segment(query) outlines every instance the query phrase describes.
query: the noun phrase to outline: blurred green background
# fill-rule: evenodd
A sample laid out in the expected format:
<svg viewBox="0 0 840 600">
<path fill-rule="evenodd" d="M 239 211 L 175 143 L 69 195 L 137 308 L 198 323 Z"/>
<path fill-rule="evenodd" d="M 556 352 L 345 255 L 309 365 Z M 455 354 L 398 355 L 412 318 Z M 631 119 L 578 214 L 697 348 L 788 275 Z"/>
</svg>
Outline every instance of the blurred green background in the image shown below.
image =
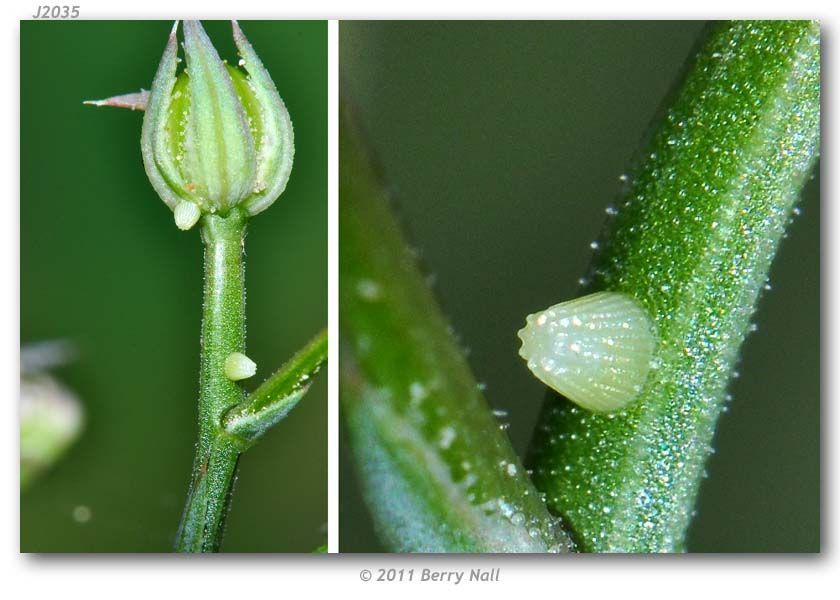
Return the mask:
<svg viewBox="0 0 840 600">
<path fill-rule="evenodd" d="M 628 167 L 666 94 L 672 89 L 706 24 L 699 22 L 342 22 L 340 26 L 341 95 L 357 112 L 406 231 L 421 252 L 443 308 L 470 351 L 470 362 L 493 407 L 510 411 L 510 435 L 519 454 L 526 450 L 545 391 L 517 355 L 516 331 L 524 324 L 524 315 L 573 296 L 591 258 L 590 244 L 604 224 L 604 208 L 619 194 L 619 177 Z M 763 298 L 755 321 L 760 328 L 744 346 L 740 376 L 730 388 L 735 400 L 722 420 L 687 545 L 691 552 L 811 552 L 820 550 L 820 205 L 818 176 L 807 185 L 799 216 L 783 244 L 771 274 L 772 291 Z M 341 468 L 340 542 L 342 551 L 380 551 L 360 497 L 346 447 Z"/>
<path fill-rule="evenodd" d="M 82 399 L 88 418 L 85 434 L 58 465 L 21 495 L 20 548 L 26 552 L 170 552 L 187 490 L 196 435 L 200 310 L 202 298 L 202 251 L 198 231 L 181 232 L 145 177 L 140 154 L 141 112 L 83 106 L 81 101 L 149 88 L 172 22 L 93 21 L 21 22 L 21 144 L 20 279 L 21 343 L 58 338 L 71 339 L 79 348 L 79 360 L 56 372 Z M 252 388 L 326 324 L 327 146 L 327 30 L 325 22 L 242 22 L 242 26 L 274 80 L 292 116 L 296 137 L 295 165 L 287 189 L 273 207 L 250 222 L 247 244 L 248 352 L 260 368 Z M 326 541 L 326 376 L 322 375 L 296 410 L 242 458 L 223 548 L 226 552 L 310 551 Z M 229 22 L 204 23 L 222 58 L 237 61 Z M 91 520 L 80 524 L 71 517 L 75 506 L 90 507 Z"/>
</svg>

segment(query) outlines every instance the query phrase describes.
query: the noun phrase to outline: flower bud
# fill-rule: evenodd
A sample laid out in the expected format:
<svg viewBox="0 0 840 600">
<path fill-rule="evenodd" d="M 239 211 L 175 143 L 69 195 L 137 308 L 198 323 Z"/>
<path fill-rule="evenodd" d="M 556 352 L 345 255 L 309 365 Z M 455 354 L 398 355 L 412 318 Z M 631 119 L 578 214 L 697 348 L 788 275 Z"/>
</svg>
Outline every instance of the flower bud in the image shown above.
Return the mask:
<svg viewBox="0 0 840 600">
<path fill-rule="evenodd" d="M 61 365 L 71 360 L 74 353 L 72 345 L 65 341 L 51 341 L 27 346 L 21 348 L 20 406 L 19 410 L 20 426 L 20 483 L 23 490 L 60 459 L 82 432 L 84 421 L 84 411 L 76 395 L 46 371 L 50 368 Z"/>
<path fill-rule="evenodd" d="M 144 116 L 141 145 L 145 169 L 154 188 L 166 204 L 173 210 L 178 228 L 190 229 L 204 213 L 226 213 L 239 206 L 249 215 L 257 214 L 272 204 L 285 188 L 292 166 L 294 151 L 292 126 L 287 110 L 270 77 L 237 23 L 233 21 L 233 36 L 241 58 L 239 64 L 244 70 L 224 64 L 198 21 L 184 21 L 185 70 L 177 74 L 177 21 L 173 28 L 149 93 Z"/>
</svg>

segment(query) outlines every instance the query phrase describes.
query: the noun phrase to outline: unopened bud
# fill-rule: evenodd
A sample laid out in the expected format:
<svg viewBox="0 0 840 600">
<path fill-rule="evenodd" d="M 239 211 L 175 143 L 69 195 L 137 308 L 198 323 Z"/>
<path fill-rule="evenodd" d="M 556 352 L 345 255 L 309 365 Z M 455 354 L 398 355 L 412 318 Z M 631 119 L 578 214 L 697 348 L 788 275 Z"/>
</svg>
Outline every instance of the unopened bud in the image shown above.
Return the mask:
<svg viewBox="0 0 840 600">
<path fill-rule="evenodd" d="M 238 205 L 249 215 L 257 214 L 272 204 L 285 188 L 292 166 L 294 151 L 292 125 L 287 111 L 269 75 L 236 22 L 233 23 L 233 35 L 244 70 L 224 64 L 198 21 L 185 21 L 184 26 L 185 70 L 177 74 L 177 21 L 171 33 L 151 88 L 145 108 L 141 144 L 145 168 L 155 190 L 174 213 L 177 226 L 182 229 L 190 229 L 203 214 L 214 213 L 225 214 Z"/>
</svg>

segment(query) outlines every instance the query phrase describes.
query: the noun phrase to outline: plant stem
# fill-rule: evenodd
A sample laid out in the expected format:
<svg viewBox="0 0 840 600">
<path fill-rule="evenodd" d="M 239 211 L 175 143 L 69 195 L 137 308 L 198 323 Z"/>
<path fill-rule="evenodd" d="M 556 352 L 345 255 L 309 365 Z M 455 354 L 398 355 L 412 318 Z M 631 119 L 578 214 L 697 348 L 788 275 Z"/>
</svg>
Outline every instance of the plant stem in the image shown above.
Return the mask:
<svg viewBox="0 0 840 600">
<path fill-rule="evenodd" d="M 201 233 L 205 248 L 204 256 L 205 272 L 200 371 L 199 434 L 189 494 L 179 530 L 176 549 L 181 552 L 216 552 L 219 548 L 239 455 L 244 448 L 238 438 L 226 432 L 222 424 L 223 414 L 244 400 L 244 392 L 240 386 L 224 375 L 224 361 L 232 352 L 245 352 L 245 299 L 243 254 L 245 227 L 245 215 L 235 208 L 227 216 L 209 215 L 203 217 Z"/>
<path fill-rule="evenodd" d="M 340 138 L 340 296 L 341 336 L 340 386 L 342 409 L 362 486 L 382 541 L 394 552 L 568 552 L 571 544 L 560 523 L 550 515 L 488 405 L 412 254 L 388 209 L 385 196 L 363 150 L 358 133 L 342 111 Z"/>
<path fill-rule="evenodd" d="M 819 24 L 803 21 L 737 22 L 720 24 L 705 43 L 631 179 L 614 226 L 594 264 L 589 290 L 616 290 L 635 297 L 655 322 L 659 339 L 654 368 L 637 401 L 624 412 L 607 416 L 593 415 L 552 394 L 545 403 L 531 457 L 537 486 L 548 495 L 549 506 L 571 525 L 583 550 L 595 552 L 668 552 L 682 550 L 718 418 L 727 400 L 726 389 L 771 263 L 819 149 L 820 103 Z"/>
<path fill-rule="evenodd" d="M 234 407 L 224 415 L 223 423 L 226 430 L 231 434 L 236 436 L 249 447 L 262 437 L 267 431 L 281 420 L 293 409 L 308 390 L 314 378 L 327 361 L 327 332 L 325 328 L 286 363 L 251 393 L 243 403 Z"/>
</svg>

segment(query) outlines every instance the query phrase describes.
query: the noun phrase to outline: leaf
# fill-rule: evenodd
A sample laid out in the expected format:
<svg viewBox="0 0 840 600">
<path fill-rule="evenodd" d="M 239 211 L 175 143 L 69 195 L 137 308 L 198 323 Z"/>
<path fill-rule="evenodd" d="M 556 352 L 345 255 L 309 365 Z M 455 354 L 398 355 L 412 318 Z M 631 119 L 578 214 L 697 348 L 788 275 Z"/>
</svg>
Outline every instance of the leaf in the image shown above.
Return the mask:
<svg viewBox="0 0 840 600">
<path fill-rule="evenodd" d="M 358 133 L 343 112 L 340 127 L 340 273 L 339 300 L 341 324 L 340 400 L 364 493 L 382 541 L 394 552 L 566 552 L 572 546 L 559 521 L 550 515 L 483 396 L 466 361 L 386 205 L 383 192 L 362 149 Z"/>
<path fill-rule="evenodd" d="M 249 395 L 243 403 L 233 408 L 224 416 L 223 424 L 226 431 L 243 441 L 246 447 L 250 447 L 272 427 L 280 421 L 293 409 L 308 390 L 314 378 L 327 361 L 327 331 L 323 330 L 268 379 Z"/>
</svg>

